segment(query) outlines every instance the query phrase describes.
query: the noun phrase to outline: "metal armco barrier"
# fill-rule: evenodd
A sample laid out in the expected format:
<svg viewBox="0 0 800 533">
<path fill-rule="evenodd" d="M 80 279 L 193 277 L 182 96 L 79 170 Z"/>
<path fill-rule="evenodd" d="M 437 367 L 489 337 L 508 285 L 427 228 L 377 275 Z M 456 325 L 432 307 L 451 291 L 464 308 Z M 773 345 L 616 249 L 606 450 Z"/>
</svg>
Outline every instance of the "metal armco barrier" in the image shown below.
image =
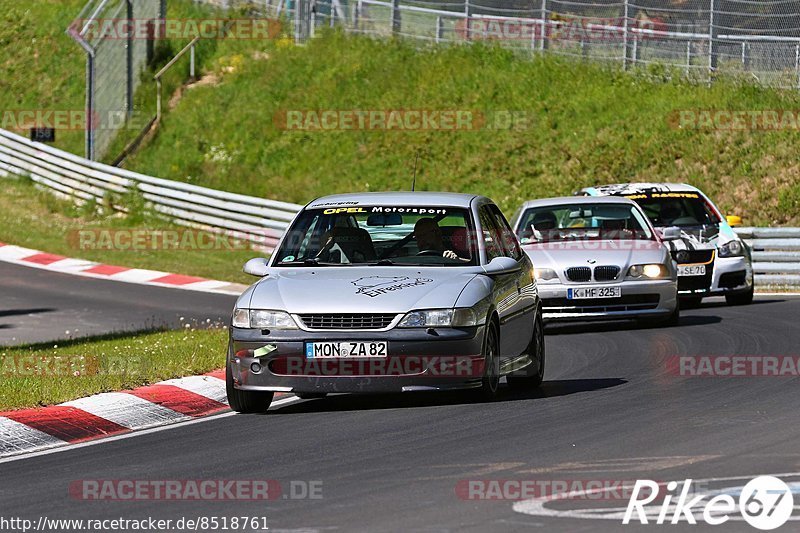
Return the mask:
<svg viewBox="0 0 800 533">
<path fill-rule="evenodd" d="M 756 283 L 759 286 L 800 287 L 800 228 L 736 228 L 737 233 L 753 248 L 753 265 Z"/>
<path fill-rule="evenodd" d="M 242 195 L 148 176 L 95 162 L 27 139 L 4 130 L 0 130 L 0 177 L 19 176 L 28 177 L 40 186 L 46 187 L 63 196 L 69 196 L 80 202 L 95 201 L 102 206 L 136 189 L 155 211 L 168 217 L 178 224 L 222 232 L 251 241 L 268 250 L 272 249 L 292 219 L 302 206 L 295 204 Z M 125 205 L 114 205 L 124 212 Z"/>
</svg>

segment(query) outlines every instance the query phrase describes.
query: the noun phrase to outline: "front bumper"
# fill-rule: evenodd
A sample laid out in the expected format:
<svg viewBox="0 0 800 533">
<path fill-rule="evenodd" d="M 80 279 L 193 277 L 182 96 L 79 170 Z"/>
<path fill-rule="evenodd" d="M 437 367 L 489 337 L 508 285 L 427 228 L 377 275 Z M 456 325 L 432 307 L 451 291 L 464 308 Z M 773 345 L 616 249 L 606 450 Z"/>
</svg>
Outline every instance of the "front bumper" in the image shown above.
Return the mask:
<svg viewBox="0 0 800 533">
<path fill-rule="evenodd" d="M 421 390 L 441 390 L 479 387 L 483 373 L 483 361 L 482 350 L 485 326 L 468 328 L 396 329 L 385 332 L 346 331 L 309 332 L 300 330 L 286 331 L 271 330 L 266 336 L 261 330 L 231 328 L 228 364 L 236 388 L 244 390 L 308 393 L 376 393 Z M 305 342 L 387 341 L 389 354 L 384 358 L 306 359 Z M 256 357 L 254 351 L 268 345 L 275 348 L 264 357 Z"/>
<path fill-rule="evenodd" d="M 753 272 L 751 260 L 746 257 L 716 257 L 713 264 L 708 266 L 712 269 L 711 275 L 707 276 L 705 281 L 697 285 L 692 284 L 693 279 L 679 278 L 679 296 L 684 297 L 702 297 L 741 293 L 753 290 Z"/>
<path fill-rule="evenodd" d="M 594 320 L 668 316 L 673 313 L 678 305 L 676 281 L 671 280 L 638 280 L 606 284 L 592 283 L 579 283 L 567 285 L 560 283 L 538 283 L 539 294 L 543 302 L 544 319 L 548 321 L 561 321 Z M 607 298 L 587 300 L 567 300 L 568 288 L 597 287 L 601 286 L 621 286 L 622 298 Z"/>
</svg>

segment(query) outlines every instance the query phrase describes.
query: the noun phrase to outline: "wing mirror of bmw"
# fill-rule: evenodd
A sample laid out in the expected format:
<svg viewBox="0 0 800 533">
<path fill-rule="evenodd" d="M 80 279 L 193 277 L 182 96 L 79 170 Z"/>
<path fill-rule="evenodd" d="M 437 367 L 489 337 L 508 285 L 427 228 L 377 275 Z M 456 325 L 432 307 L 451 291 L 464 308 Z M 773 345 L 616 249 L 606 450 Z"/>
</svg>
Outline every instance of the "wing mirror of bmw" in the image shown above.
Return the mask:
<svg viewBox="0 0 800 533">
<path fill-rule="evenodd" d="M 246 262 L 243 268 L 244 273 L 259 277 L 262 277 L 266 275 L 268 271 L 268 264 L 267 259 L 263 258 L 253 258 Z"/>
<path fill-rule="evenodd" d="M 522 268 L 517 261 L 509 257 L 501 256 L 503 257 L 496 257 L 489 262 L 489 264 L 484 267 L 484 272 L 488 275 L 496 275 L 507 274 L 517 272 Z"/>
<path fill-rule="evenodd" d="M 662 240 L 666 241 L 670 241 L 679 240 L 681 237 L 681 232 L 680 228 L 676 227 L 668 227 L 661 230 L 661 234 Z"/>
</svg>

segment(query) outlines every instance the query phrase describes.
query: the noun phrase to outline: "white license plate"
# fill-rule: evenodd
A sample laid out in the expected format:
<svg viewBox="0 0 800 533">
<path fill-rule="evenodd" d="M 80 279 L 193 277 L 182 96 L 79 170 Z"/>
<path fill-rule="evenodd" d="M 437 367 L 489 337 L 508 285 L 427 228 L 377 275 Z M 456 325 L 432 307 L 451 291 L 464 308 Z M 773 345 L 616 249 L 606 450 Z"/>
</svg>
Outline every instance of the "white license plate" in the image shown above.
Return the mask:
<svg viewBox="0 0 800 533">
<path fill-rule="evenodd" d="M 567 298 L 570 299 L 585 299 L 608 298 L 617 298 L 621 297 L 621 287 L 615 286 L 617 287 L 592 287 L 568 289 Z"/>
<path fill-rule="evenodd" d="M 678 265 L 678 276 L 701 276 L 706 274 L 706 265 Z"/>
<path fill-rule="evenodd" d="M 388 342 L 368 342 L 346 341 L 344 342 L 309 342 L 305 343 L 306 359 L 354 358 L 385 358 L 388 354 Z"/>
</svg>

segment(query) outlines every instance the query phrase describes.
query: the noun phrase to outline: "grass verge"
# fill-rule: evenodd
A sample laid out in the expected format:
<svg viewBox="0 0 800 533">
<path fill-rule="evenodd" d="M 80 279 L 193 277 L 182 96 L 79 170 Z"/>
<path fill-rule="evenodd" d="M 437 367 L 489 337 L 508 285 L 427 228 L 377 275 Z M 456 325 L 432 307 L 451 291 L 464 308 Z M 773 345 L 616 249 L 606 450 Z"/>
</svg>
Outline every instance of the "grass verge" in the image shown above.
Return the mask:
<svg viewBox="0 0 800 533">
<path fill-rule="evenodd" d="M 99 215 L 91 203 L 77 208 L 72 201 L 57 198 L 47 191 L 37 189 L 29 180 L 1 179 L 0 184 L 0 241 L 52 253 L 127 267 L 151 269 L 248 284 L 255 280 L 242 272 L 242 265 L 249 259 L 263 254 L 250 248 L 248 243 L 226 240 L 215 241 L 210 250 L 201 242 L 202 233 L 184 233 L 198 238 L 179 240 L 176 246 L 161 246 L 158 239 L 151 240 L 159 248 L 153 249 L 148 243 L 138 247 L 133 239 L 135 235 L 145 235 L 172 230 L 180 231 L 184 229 L 152 215 L 134 198 L 127 199 L 128 214 Z M 96 236 L 94 241 L 80 240 L 81 231 Z M 112 240 L 102 238 L 103 235 L 115 236 Z"/>
<path fill-rule="evenodd" d="M 62 341 L 57 344 L 41 344 L 7 348 L 0 348 L 0 410 L 5 410 L 56 404 L 102 392 L 129 389 L 166 379 L 199 374 L 220 368 L 224 365 L 227 336 L 225 329 L 187 329 L 177 331 L 162 331 L 112 335 L 76 340 Z"/>
</svg>

